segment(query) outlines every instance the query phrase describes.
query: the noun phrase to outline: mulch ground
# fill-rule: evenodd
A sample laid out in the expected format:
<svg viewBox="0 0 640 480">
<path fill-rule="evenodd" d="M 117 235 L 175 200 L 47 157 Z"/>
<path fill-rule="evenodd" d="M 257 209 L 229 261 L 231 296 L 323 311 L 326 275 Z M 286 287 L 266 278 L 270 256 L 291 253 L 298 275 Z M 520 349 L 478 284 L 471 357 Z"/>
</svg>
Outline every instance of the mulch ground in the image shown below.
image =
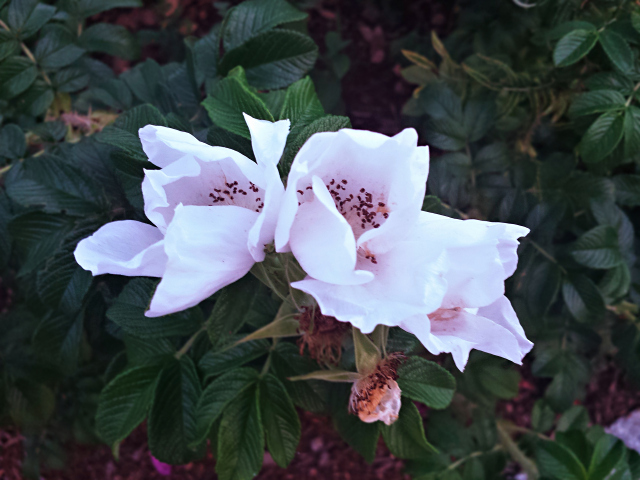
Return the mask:
<svg viewBox="0 0 640 480">
<path fill-rule="evenodd" d="M 345 111 L 355 128 L 371 130 L 393 135 L 403 128 L 400 110 L 414 89 L 399 76 L 400 66 L 390 52 L 394 42 L 417 27 L 424 33 L 433 29 L 445 36 L 455 22 L 455 15 L 450 2 L 443 0 L 399 0 L 393 4 L 397 14 L 393 17 L 368 2 L 358 1 L 325 0 L 317 3 L 310 12 L 309 31 L 321 48 L 326 31 L 337 30 L 351 43 L 344 49 L 351 61 L 351 68 L 342 82 Z M 381 442 L 374 462 L 370 466 L 338 436 L 329 419 L 301 412 L 302 436 L 298 452 L 288 469 L 281 469 L 266 453 L 262 471 L 256 478 L 263 480 L 313 479 L 358 480 L 405 480 L 410 478 L 403 473 L 403 462 L 393 457 Z M 67 445 L 68 458 L 66 470 L 44 472 L 43 480 L 150 480 L 164 478 L 179 480 L 214 480 L 214 460 L 209 456 L 206 460 L 174 468 L 170 477 L 162 477 L 153 466 L 149 455 L 145 431 L 141 426 L 120 446 L 120 460 L 116 463 L 109 448 L 101 445 Z M 212 0 L 167 0 L 163 2 L 145 0 L 145 7 L 136 11 L 118 10 L 107 12 L 95 20 L 119 23 L 134 31 L 143 29 L 176 28 L 183 34 L 203 35 L 220 19 L 220 12 Z M 588 388 L 584 402 L 594 423 L 606 425 L 640 407 L 640 393 L 628 384 L 612 362 L 596 373 Z M 511 401 L 501 402 L 498 406 L 499 415 L 525 427 L 530 426 L 530 413 L 536 400 L 544 394 L 545 381 L 531 376 L 530 365 L 526 360 L 521 370 L 522 378 L 519 395 Z M 15 430 L 0 431 L 0 480 L 21 480 L 22 438 Z M 150 45 L 144 49 L 143 56 L 163 61 L 163 52 L 158 46 Z M 0 311 L 10 305 L 10 294 L 0 280 Z M 127 70 L 129 62 L 105 58 L 117 72 Z"/>
</svg>

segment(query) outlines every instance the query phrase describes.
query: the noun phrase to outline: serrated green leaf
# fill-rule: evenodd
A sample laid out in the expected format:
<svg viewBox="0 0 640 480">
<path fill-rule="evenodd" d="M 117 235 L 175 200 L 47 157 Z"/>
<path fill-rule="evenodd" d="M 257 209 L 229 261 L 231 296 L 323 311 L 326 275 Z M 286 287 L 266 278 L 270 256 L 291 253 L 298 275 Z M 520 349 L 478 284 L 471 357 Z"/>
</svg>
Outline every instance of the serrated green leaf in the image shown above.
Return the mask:
<svg viewBox="0 0 640 480">
<path fill-rule="evenodd" d="M 0 129 L 0 157 L 5 157 L 9 159 L 16 160 L 24 156 L 26 149 L 26 143 L 25 134 L 19 126 L 15 124 L 7 124 Z"/>
<path fill-rule="evenodd" d="M 617 33 L 609 29 L 606 29 L 600 33 L 599 41 L 613 65 L 623 72 L 629 72 L 633 67 L 634 55 L 629 45 L 625 39 Z"/>
<path fill-rule="evenodd" d="M 584 407 L 579 405 L 574 405 L 562 415 L 558 421 L 556 429 L 559 432 L 566 432 L 572 430 L 578 430 L 583 431 L 587 428 L 589 421 L 588 413 Z"/>
<path fill-rule="evenodd" d="M 21 39 L 26 39 L 33 35 L 49 21 L 53 17 L 56 12 L 55 6 L 45 4 L 35 0 L 14 0 L 10 2 L 7 13 L 7 22 L 11 30 L 16 32 Z"/>
<path fill-rule="evenodd" d="M 20 47 L 19 43 L 15 37 L 9 32 L 2 30 L 0 33 L 0 61 L 15 54 L 19 51 Z"/>
<path fill-rule="evenodd" d="M 602 318 L 605 313 L 605 306 L 603 298 L 596 285 L 587 277 L 583 275 L 573 275 L 564 280 L 562 291 L 563 297 L 567 307 L 575 319 L 581 322 L 594 322 Z"/>
<path fill-rule="evenodd" d="M 577 29 L 570 32 L 560 39 L 554 50 L 553 57 L 555 65 L 561 67 L 569 66 L 577 62 L 589 53 L 596 43 L 598 39 L 598 33 L 593 31 L 581 29 Z"/>
<path fill-rule="evenodd" d="M 207 110 L 212 121 L 218 126 L 236 134 L 251 139 L 250 134 L 242 113 L 246 113 L 254 118 L 272 121 L 275 121 L 264 102 L 251 90 L 247 83 L 242 69 L 236 69 L 217 84 L 213 92 L 202 103 Z"/>
<path fill-rule="evenodd" d="M 131 335 L 141 338 L 158 338 L 170 336 L 184 336 L 192 334 L 202 326 L 202 320 L 201 313 L 197 307 L 181 312 L 152 319 L 144 316 L 157 283 L 154 279 L 138 277 L 130 280 L 116 300 L 106 313 L 107 318 L 115 323 Z"/>
<path fill-rule="evenodd" d="M 556 414 L 544 399 L 538 399 L 535 403 L 531 415 L 531 423 L 532 427 L 535 431 L 544 433 L 550 430 L 554 426 Z"/>
<path fill-rule="evenodd" d="M 146 416 L 152 401 L 161 369 L 161 365 L 148 365 L 131 368 L 120 374 L 105 387 L 100 396 L 96 418 L 96 427 L 101 438 L 111 446 L 125 439 L 143 420 Z"/>
<path fill-rule="evenodd" d="M 640 108 L 634 106 L 630 106 L 625 110 L 624 121 L 624 158 L 632 158 L 640 154 Z"/>
<path fill-rule="evenodd" d="M 98 23 L 87 28 L 82 34 L 79 39 L 79 43 L 87 52 L 100 52 L 119 57 L 128 60 L 134 60 L 139 54 L 139 47 L 133 35 L 124 26 L 104 23 Z"/>
<path fill-rule="evenodd" d="M 0 64 L 0 99 L 9 100 L 23 92 L 34 82 L 37 76 L 37 69 L 35 64 L 27 59 L 22 57 L 14 56 L 16 57 L 10 57 Z"/>
<path fill-rule="evenodd" d="M 142 6 L 142 0 L 79 0 L 75 6 L 75 11 L 80 17 L 85 18 L 90 17 L 104 11 L 116 8 L 138 7 Z"/>
<path fill-rule="evenodd" d="M 317 96 L 313 83 L 309 77 L 305 77 L 291 85 L 286 91 L 282 108 L 279 117 L 281 119 L 289 119 L 291 122 L 291 136 L 295 136 L 306 126 L 312 122 L 324 116 L 324 110 Z"/>
<path fill-rule="evenodd" d="M 282 29 L 278 29 L 262 33 L 230 51 L 226 52 L 219 65 L 219 73 L 225 75 L 235 67 L 242 66 L 245 70 L 248 83 L 259 89 L 273 89 L 285 87 L 302 78 L 313 66 L 318 55 L 318 48 L 310 37 L 299 32 Z"/>
<path fill-rule="evenodd" d="M 624 131 L 624 116 L 618 112 L 609 112 L 601 115 L 589 128 L 581 140 L 579 147 L 582 158 L 586 163 L 593 163 L 601 161 L 614 150 L 622 138 Z"/>
<path fill-rule="evenodd" d="M 49 69 L 58 69 L 69 65 L 74 62 L 86 51 L 73 43 L 73 34 L 63 27 L 57 25 L 53 25 L 42 31 L 47 33 L 38 41 L 34 54 L 40 66 Z"/>
<path fill-rule="evenodd" d="M 234 401 L 228 405 L 224 412 L 218 434 L 218 447 L 216 467 L 216 472 L 221 480 L 250 480 L 258 473 L 262 465 L 264 450 L 264 434 L 261 419 L 258 399 L 259 393 L 258 388 L 247 388 Z"/>
<path fill-rule="evenodd" d="M 307 17 L 306 13 L 302 12 L 284 0 L 250 0 L 241 3 L 229 11 L 224 21 L 223 28 L 223 43 L 225 51 L 229 51 L 243 44 L 252 38 L 279 25 L 303 20 Z"/>
<path fill-rule="evenodd" d="M 184 356 L 179 359 L 172 359 L 164 365 L 159 375 L 148 420 L 149 447 L 153 456 L 165 463 L 174 464 L 188 463 L 201 455 L 202 448 L 189 448 L 197 439 L 197 425 L 196 406 L 201 395 L 201 387 L 195 366 L 189 356 Z"/>
<path fill-rule="evenodd" d="M 348 404 L 350 388 L 345 385 L 344 394 L 337 396 L 333 414 L 332 414 L 334 426 L 343 439 L 353 448 L 364 457 L 365 461 L 369 463 L 373 462 L 380 432 L 380 422 L 369 423 L 365 423 L 360 420 L 357 415 L 350 414 L 348 410 Z"/>
<path fill-rule="evenodd" d="M 26 114 L 36 117 L 44 114 L 52 103 L 55 97 L 54 91 L 48 83 L 40 79 L 36 79 L 36 81 L 30 86 L 28 90 L 16 98 L 12 100 L 20 111 Z"/>
<path fill-rule="evenodd" d="M 451 374 L 443 368 L 436 364 L 420 357 L 412 356 L 402 365 L 398 368 L 398 383 L 403 394 L 413 400 L 419 401 L 432 408 L 438 409 L 442 409 L 447 407 L 451 401 L 455 392 L 456 384 L 455 380 Z"/>
<path fill-rule="evenodd" d="M 569 450 L 556 442 L 544 441 L 539 444 L 536 452 L 536 456 L 539 469 L 543 476 L 559 480 L 587 480 L 587 472 L 576 456 Z"/>
<path fill-rule="evenodd" d="M 201 358 L 198 364 L 199 368 L 203 371 L 206 377 L 210 377 L 220 375 L 251 361 L 265 355 L 269 352 L 270 344 L 265 340 L 256 340 L 229 347 L 225 347 L 218 351 L 209 351 Z"/>
<path fill-rule="evenodd" d="M 219 377 L 207 386 L 202 393 L 196 408 L 197 430 L 194 440 L 195 444 L 203 441 L 208 435 L 212 425 L 219 418 L 226 406 L 232 402 L 241 392 L 255 384 L 258 380 L 258 374 L 255 370 L 248 368 L 239 368 L 226 373 Z"/>
<path fill-rule="evenodd" d="M 426 440 L 422 417 L 413 402 L 403 397 L 398 419 L 392 424 L 388 426 L 384 424 L 380 427 L 385 443 L 393 455 L 399 458 L 406 459 L 422 459 L 426 456 L 434 454 L 438 451 Z"/>
<path fill-rule="evenodd" d="M 83 327 L 83 320 L 82 315 L 71 316 L 55 313 L 50 313 L 41 321 L 34 333 L 33 340 L 33 346 L 37 351 L 39 356 L 61 367 L 66 373 L 73 373 L 77 367 L 80 351 L 80 344 L 82 339 Z"/>
<path fill-rule="evenodd" d="M 492 365 L 487 365 L 482 368 L 478 369 L 477 375 L 481 386 L 495 397 L 503 399 L 509 399 L 513 398 L 517 395 L 519 390 L 520 374 L 516 371 L 512 369 L 507 369 Z"/>
<path fill-rule="evenodd" d="M 616 468 L 625 455 L 625 446 L 619 439 L 611 435 L 604 435 L 596 443 L 589 468 L 588 475 L 588 480 L 605 480 Z"/>
<path fill-rule="evenodd" d="M 590 268 L 601 269 L 613 268 L 622 262 L 622 257 L 618 245 L 618 236 L 616 231 L 612 226 L 602 225 L 592 229 L 580 236 L 571 249 L 571 254 L 576 261 L 581 264 Z"/>
<path fill-rule="evenodd" d="M 53 78 L 54 84 L 58 91 L 68 93 L 83 89 L 89 84 L 90 76 L 84 69 L 72 67 L 58 70 Z"/>
<path fill-rule="evenodd" d="M 268 374 L 260 381 L 260 400 L 261 416 L 265 434 L 267 446 L 272 457 L 277 464 L 284 468 L 293 460 L 300 439 L 301 431 L 300 419 L 284 386 L 275 376 Z"/>
<path fill-rule="evenodd" d="M 607 90 L 603 89 L 581 94 L 574 99 L 569 110 L 569 114 L 575 117 L 623 109 L 625 107 L 626 99 L 621 93 L 615 90 Z"/>
</svg>

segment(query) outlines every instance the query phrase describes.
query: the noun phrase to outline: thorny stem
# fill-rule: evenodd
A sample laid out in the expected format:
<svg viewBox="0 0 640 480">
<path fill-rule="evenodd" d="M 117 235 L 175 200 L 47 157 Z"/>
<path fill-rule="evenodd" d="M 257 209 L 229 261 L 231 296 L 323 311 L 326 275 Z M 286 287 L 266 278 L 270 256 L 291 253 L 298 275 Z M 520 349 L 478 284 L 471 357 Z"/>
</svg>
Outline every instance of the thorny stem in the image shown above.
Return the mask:
<svg viewBox="0 0 640 480">
<path fill-rule="evenodd" d="M 193 345 L 195 341 L 199 335 L 207 330 L 208 322 L 204 322 L 206 323 L 196 332 L 190 337 L 178 352 L 177 351 L 174 358 L 179 359 L 188 352 Z"/>
<path fill-rule="evenodd" d="M 24 42 L 20 42 L 21 48 L 25 54 L 29 59 L 31 61 L 37 66 L 37 61 L 30 49 L 26 45 Z M 47 84 L 51 85 L 52 83 L 50 79 L 44 70 L 40 70 L 40 72 Z M 4 21 L 0 20 L 0 26 L 8 32 L 12 32 L 8 26 Z"/>
</svg>

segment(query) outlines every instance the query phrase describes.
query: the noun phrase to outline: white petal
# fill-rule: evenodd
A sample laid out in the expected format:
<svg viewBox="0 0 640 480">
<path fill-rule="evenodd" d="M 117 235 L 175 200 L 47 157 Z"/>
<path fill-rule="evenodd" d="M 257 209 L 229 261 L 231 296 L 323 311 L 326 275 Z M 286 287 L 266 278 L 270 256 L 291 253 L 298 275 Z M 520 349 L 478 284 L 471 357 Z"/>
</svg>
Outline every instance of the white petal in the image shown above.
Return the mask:
<svg viewBox="0 0 640 480">
<path fill-rule="evenodd" d="M 264 206 L 249 233 L 248 242 L 248 249 L 256 262 L 260 262 L 264 260 L 265 256 L 265 245 L 271 244 L 274 240 L 276 225 L 284 194 L 284 187 L 276 167 L 272 168 L 266 168 L 264 173 L 267 178 L 264 193 Z"/>
<path fill-rule="evenodd" d="M 336 208 L 334 202 L 321 179 L 313 176 L 313 192 L 316 198 L 312 201 L 304 203 L 299 209 L 291 230 L 290 241 L 292 252 L 306 273 L 315 279 L 337 285 L 353 285 L 367 282 L 373 280 L 373 274 L 367 271 L 356 271 L 356 244 L 353 232 L 350 226 Z"/>
<path fill-rule="evenodd" d="M 443 312 L 439 311 L 431 315 L 431 335 L 435 337 L 440 346 L 442 352 L 451 352 L 457 367 L 462 371 L 467 363 L 471 349 L 475 349 L 505 358 L 520 365 L 526 352 L 522 351 L 516 337 L 507 329 L 480 315 L 473 315 L 463 310 L 457 311 L 447 310 Z"/>
<path fill-rule="evenodd" d="M 207 151 L 213 147 L 199 141 L 192 135 L 182 131 L 161 126 L 147 125 L 139 130 L 139 135 L 142 145 L 142 147 L 150 162 L 160 167 L 165 167 L 187 155 L 206 157 Z"/>
<path fill-rule="evenodd" d="M 179 205 L 165 235 L 165 248 L 168 258 L 166 269 L 162 279 L 157 288 L 146 316 L 154 317 L 176 312 L 196 305 L 223 287 L 237 280 L 246 274 L 254 264 L 254 260 L 247 248 L 248 232 L 258 216 L 257 212 L 235 206 L 220 206 L 208 207 Z"/>
<path fill-rule="evenodd" d="M 527 354 L 533 347 L 533 343 L 527 339 L 524 330 L 520 324 L 516 314 L 509 300 L 504 295 L 492 304 L 478 309 L 477 315 L 486 318 L 507 329 L 514 335 L 517 340 L 523 356 Z"/>
<path fill-rule="evenodd" d="M 313 296 L 320 306 L 322 313 L 353 324 L 365 333 L 369 333 L 379 324 L 397 327 L 404 319 L 421 313 L 425 315 L 439 308 L 446 291 L 446 283 L 444 276 L 447 266 L 443 242 L 430 241 L 433 233 L 428 222 L 420 222 L 410 236 L 385 253 L 376 257 L 377 264 L 371 264 L 369 260 L 359 258 L 358 267 L 363 270 L 363 265 L 369 262 L 369 268 L 375 275 L 374 281 L 361 285 L 336 285 L 309 278 L 292 284 L 296 288 L 300 289 Z"/>
<path fill-rule="evenodd" d="M 442 241 L 447 243 L 447 252 L 451 266 L 447 273 L 448 291 L 443 303 L 443 308 L 468 307 L 479 307 L 490 305 L 504 294 L 504 280 L 510 276 L 517 261 L 517 238 L 529 231 L 525 228 L 513 225 L 472 220 L 458 220 L 421 211 L 421 217 L 428 218 L 436 235 L 440 236 Z"/>
<path fill-rule="evenodd" d="M 290 120 L 283 120 L 275 122 L 255 119 L 247 114 L 243 113 L 245 120 L 250 131 L 252 147 L 254 153 L 258 164 L 264 167 L 271 165 L 277 165 L 281 158 L 286 144 L 287 137 L 289 133 L 290 124 Z"/>
<path fill-rule="evenodd" d="M 92 235 L 79 242 L 74 253 L 76 260 L 81 267 L 92 272 L 93 276 L 107 273 L 131 276 L 144 276 L 161 277 L 164 271 L 167 259 L 164 251 L 163 242 L 165 236 L 154 226 L 131 220 L 125 220 L 108 223 L 102 227 Z"/>
<path fill-rule="evenodd" d="M 234 204 L 254 210 L 256 196 L 250 189 L 250 181 L 262 189 L 266 186 L 264 171 L 255 163 L 235 152 L 233 156 L 226 155 L 232 150 L 209 146 L 210 154 L 207 161 L 191 156 L 186 156 L 160 170 L 146 170 L 142 188 L 145 204 L 145 215 L 164 232 L 171 221 L 177 204 L 204 206 L 214 205 L 210 196 L 216 188 L 226 189 L 225 182 L 238 181 L 241 188 L 247 191 L 248 195 L 234 195 Z"/>
<path fill-rule="evenodd" d="M 374 202 L 385 199 L 390 213 L 387 220 L 381 227 L 363 235 L 359 244 L 369 240 L 369 249 L 378 253 L 384 252 L 405 236 L 408 226 L 415 221 L 422 204 L 428 170 L 428 149 L 416 147 L 417 135 L 414 130 L 408 129 L 393 137 L 367 131 L 344 129 L 337 132 L 324 132 L 313 135 L 303 146 L 294 159 L 288 179 L 287 188 L 276 232 L 276 250 L 287 251 L 290 231 L 298 208 L 298 190 L 304 191 L 314 175 L 320 177 L 327 185 L 333 179 L 339 181 L 343 178 L 349 180 L 349 188 L 366 188 L 374 197 Z M 383 226 L 390 221 L 390 227 Z"/>
</svg>

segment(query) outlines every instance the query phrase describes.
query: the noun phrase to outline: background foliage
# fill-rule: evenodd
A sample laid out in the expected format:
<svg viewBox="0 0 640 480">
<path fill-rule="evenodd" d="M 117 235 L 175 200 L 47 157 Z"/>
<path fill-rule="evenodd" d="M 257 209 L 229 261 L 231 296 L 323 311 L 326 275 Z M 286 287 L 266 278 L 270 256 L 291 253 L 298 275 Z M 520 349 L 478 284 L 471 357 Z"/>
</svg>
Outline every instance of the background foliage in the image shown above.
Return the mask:
<svg viewBox="0 0 640 480">
<path fill-rule="evenodd" d="M 30 0 L 0 0 L 0 262 L 3 282 L 15 291 L 12 305 L 0 314 L 0 422 L 18 426 L 25 436 L 25 474 L 37 478 L 41 466 L 62 467 L 64 442 L 106 442 L 117 456 L 119 443 L 145 420 L 152 454 L 163 462 L 181 464 L 202 458 L 209 440 L 220 479 L 250 479 L 260 470 L 265 447 L 278 465 L 287 466 L 294 456 L 301 431 L 296 408 L 331 417 L 337 432 L 370 462 L 380 437 L 395 456 L 408 460 L 408 470 L 417 480 L 502 478 L 506 465 L 515 464 L 533 479 L 640 479 L 640 457 L 590 422 L 586 410 L 578 404 L 594 371 L 608 356 L 614 356 L 631 380 L 640 381 L 640 332 L 636 316 L 639 293 L 635 230 L 640 202 L 640 175 L 635 171 L 640 152 L 640 8 L 631 1 L 541 1 L 530 9 L 505 0 L 460 1 L 456 28 L 444 39 L 411 34 L 400 41 L 407 66 L 401 73 L 418 87 L 404 109 L 407 124 L 416 127 L 434 152 L 424 209 L 445 215 L 518 223 L 533 230 L 520 249 L 520 265 L 507 290 L 534 348 L 527 364 L 536 378 L 547 379 L 545 394 L 532 406 L 530 430 L 497 417 L 497 403 L 517 396 L 521 373 L 507 362 L 475 351 L 463 375 L 448 360 L 430 362 L 416 338 L 392 328 L 386 349 L 409 355 L 398 380 L 404 395 L 400 418 L 393 426 L 365 424 L 347 412 L 348 384 L 288 380 L 322 368 L 298 350 L 291 328 L 262 335 L 260 329 L 286 314 L 279 298 L 251 274 L 188 311 L 148 321 L 143 314 L 157 282 L 149 278 L 93 277 L 74 262 L 73 251 L 77 242 L 111 220 L 145 220 L 140 186 L 144 168 L 153 168 L 142 151 L 136 131 L 149 123 L 183 130 L 212 145 L 227 146 L 253 158 L 243 112 L 267 120 L 290 118 L 292 127 L 280 169 L 284 177 L 297 151 L 311 134 L 351 126 L 341 112 L 339 82 L 350 66 L 339 33 L 330 31 L 321 52 L 306 31 L 307 14 L 284 0 L 249 0 L 225 11 L 224 19 L 201 38 L 180 38 L 177 32 L 164 33 L 170 61 L 162 65 L 148 58 L 118 76 L 102 61 L 109 55 L 134 60 L 150 35 L 89 18 L 111 8 L 140 6 L 136 0 L 62 0 L 52 4 Z M 345 341 L 340 368 L 353 369 L 356 360 L 352 342 Z M 430 407 L 425 428 L 415 401 Z"/>
</svg>

